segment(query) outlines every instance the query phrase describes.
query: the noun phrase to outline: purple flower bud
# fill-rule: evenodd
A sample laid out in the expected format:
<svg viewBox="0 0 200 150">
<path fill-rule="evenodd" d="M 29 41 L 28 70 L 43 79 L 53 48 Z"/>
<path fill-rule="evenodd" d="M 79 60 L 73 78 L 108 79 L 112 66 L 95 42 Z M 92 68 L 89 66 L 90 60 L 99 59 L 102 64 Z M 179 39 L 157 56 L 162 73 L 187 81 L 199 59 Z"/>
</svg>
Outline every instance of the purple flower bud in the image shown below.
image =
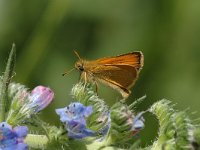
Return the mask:
<svg viewBox="0 0 200 150">
<path fill-rule="evenodd" d="M 54 97 L 54 93 L 53 92 L 50 88 L 42 86 L 39 86 L 35 87 L 32 91 L 30 96 L 30 100 L 31 102 L 30 107 L 35 108 L 35 112 L 39 112 L 40 111 L 49 105 L 52 101 Z"/>
<path fill-rule="evenodd" d="M 28 147 L 23 141 L 26 136 L 28 132 L 28 128 L 25 126 L 19 126 L 14 128 L 5 122 L 1 122 L 3 123 L 0 123 L 0 150 L 27 150 L 28 148 Z"/>
<path fill-rule="evenodd" d="M 61 122 L 65 123 L 67 131 L 68 131 L 68 135 L 70 138 L 81 139 L 89 136 L 93 136 L 95 135 L 94 131 L 90 130 L 86 128 L 86 117 L 87 117 L 92 114 L 93 109 L 92 111 L 92 106 L 84 106 L 83 104 L 79 103 L 71 103 L 70 105 L 64 108 L 56 109 L 56 112 L 60 117 Z"/>
</svg>

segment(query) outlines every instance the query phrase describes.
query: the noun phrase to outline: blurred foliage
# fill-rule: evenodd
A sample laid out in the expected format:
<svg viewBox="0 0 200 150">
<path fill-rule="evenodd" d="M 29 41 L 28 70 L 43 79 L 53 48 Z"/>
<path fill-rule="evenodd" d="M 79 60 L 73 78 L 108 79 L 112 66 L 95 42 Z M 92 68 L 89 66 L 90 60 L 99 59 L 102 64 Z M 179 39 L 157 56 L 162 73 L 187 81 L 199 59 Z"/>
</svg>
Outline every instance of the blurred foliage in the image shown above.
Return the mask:
<svg viewBox="0 0 200 150">
<path fill-rule="evenodd" d="M 60 76 L 64 71 L 72 68 L 77 58 L 73 52 L 74 49 L 78 51 L 81 57 L 89 59 L 94 59 L 107 56 L 113 56 L 137 50 L 143 51 L 145 58 L 145 65 L 135 86 L 131 95 L 128 100 L 129 103 L 137 98 L 147 94 L 147 99 L 140 106 L 139 110 L 144 110 L 156 101 L 162 98 L 172 99 L 181 109 L 189 107 L 194 112 L 199 110 L 200 86 L 199 82 L 200 70 L 199 55 L 200 57 L 200 16 L 200 0 L 179 0 L 175 1 L 171 0 L 166 1 L 152 0 L 128 0 L 124 1 L 120 0 L 103 0 L 99 1 L 89 0 L 58 0 L 54 1 L 42 0 L 36 0 L 32 1 L 20 0 L 15 1 L 7 0 L 0 0 L 0 71 L 2 72 L 6 63 L 5 61 L 10 49 L 12 43 L 15 42 L 17 50 L 17 61 L 15 81 L 25 84 L 29 87 L 33 87 L 40 84 L 51 87 L 56 92 L 56 98 L 54 102 L 41 116 L 48 121 L 56 124 L 58 119 L 54 109 L 68 104 L 71 100 L 69 94 L 72 85 L 78 81 L 79 73 L 73 72 L 65 77 Z M 156 119 L 149 115 L 146 120 L 146 127 L 141 135 L 144 145 L 149 144 L 155 136 L 157 125 Z M 110 104 L 119 99 L 120 95 L 112 89 L 101 86 L 99 89 L 99 95 L 105 99 Z M 113 93 L 117 97 L 114 98 Z M 199 111 L 196 115 L 200 115 Z M 53 116 L 56 119 L 52 120 Z"/>
</svg>

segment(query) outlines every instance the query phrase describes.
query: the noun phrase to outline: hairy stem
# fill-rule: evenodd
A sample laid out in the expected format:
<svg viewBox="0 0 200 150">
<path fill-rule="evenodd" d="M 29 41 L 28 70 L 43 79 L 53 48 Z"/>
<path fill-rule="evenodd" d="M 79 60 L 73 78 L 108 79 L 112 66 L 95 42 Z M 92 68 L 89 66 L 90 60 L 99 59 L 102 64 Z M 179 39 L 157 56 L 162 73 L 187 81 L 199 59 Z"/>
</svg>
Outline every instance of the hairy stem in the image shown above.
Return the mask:
<svg viewBox="0 0 200 150">
<path fill-rule="evenodd" d="M 0 86 L 0 122 L 4 121 L 5 119 L 5 114 L 7 110 L 8 110 L 10 105 L 10 101 L 6 98 L 7 96 L 7 94 L 8 86 L 10 82 L 13 75 L 14 68 L 16 59 L 16 51 L 15 44 L 13 44 L 12 47 L 7 63 L 5 71 L 3 76 L 1 88 Z"/>
</svg>

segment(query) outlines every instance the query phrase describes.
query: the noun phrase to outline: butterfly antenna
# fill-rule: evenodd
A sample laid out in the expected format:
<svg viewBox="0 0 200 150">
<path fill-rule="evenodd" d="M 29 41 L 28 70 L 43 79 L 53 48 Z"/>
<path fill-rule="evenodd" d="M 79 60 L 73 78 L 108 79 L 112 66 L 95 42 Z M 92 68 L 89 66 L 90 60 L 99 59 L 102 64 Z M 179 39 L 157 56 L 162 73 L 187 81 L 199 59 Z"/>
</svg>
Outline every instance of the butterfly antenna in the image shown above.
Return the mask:
<svg viewBox="0 0 200 150">
<path fill-rule="evenodd" d="M 75 68 L 72 68 L 72 69 L 63 73 L 62 76 L 64 76 L 72 72 Z"/>
<path fill-rule="evenodd" d="M 79 58 L 80 61 L 81 59 L 81 58 L 77 51 L 74 50 L 75 55 Z"/>
</svg>

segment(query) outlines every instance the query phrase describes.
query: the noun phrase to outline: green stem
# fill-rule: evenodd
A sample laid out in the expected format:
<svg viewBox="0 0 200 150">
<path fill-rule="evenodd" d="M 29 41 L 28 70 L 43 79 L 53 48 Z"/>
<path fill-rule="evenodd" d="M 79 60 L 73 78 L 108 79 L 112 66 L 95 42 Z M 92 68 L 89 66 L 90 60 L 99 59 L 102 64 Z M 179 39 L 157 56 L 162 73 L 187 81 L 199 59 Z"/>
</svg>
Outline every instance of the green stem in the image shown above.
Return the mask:
<svg viewBox="0 0 200 150">
<path fill-rule="evenodd" d="M 6 67 L 3 77 L 2 82 L 2 84 L 0 88 L 0 122 L 4 121 L 5 119 L 5 114 L 8 109 L 9 109 L 10 105 L 10 101 L 6 98 L 7 96 L 7 94 L 8 86 L 10 82 L 13 75 L 14 68 L 16 59 L 16 51 L 15 44 L 13 44 L 12 47 L 11 52 L 10 52 Z"/>
<path fill-rule="evenodd" d="M 46 135 L 40 135 L 28 134 L 25 140 L 25 142 L 29 147 L 39 149 L 44 149 L 49 141 L 49 140 Z"/>
<path fill-rule="evenodd" d="M 103 140 L 105 141 L 100 142 L 96 141 L 98 142 L 94 142 L 92 143 L 87 145 L 87 149 L 90 150 L 96 149 L 99 150 L 107 149 L 109 146 L 109 148 L 115 150 L 113 149 L 119 150 L 121 150 L 115 147 L 114 149 L 111 145 L 113 143 L 112 138 L 111 136 L 108 136 L 107 139 Z"/>
</svg>

